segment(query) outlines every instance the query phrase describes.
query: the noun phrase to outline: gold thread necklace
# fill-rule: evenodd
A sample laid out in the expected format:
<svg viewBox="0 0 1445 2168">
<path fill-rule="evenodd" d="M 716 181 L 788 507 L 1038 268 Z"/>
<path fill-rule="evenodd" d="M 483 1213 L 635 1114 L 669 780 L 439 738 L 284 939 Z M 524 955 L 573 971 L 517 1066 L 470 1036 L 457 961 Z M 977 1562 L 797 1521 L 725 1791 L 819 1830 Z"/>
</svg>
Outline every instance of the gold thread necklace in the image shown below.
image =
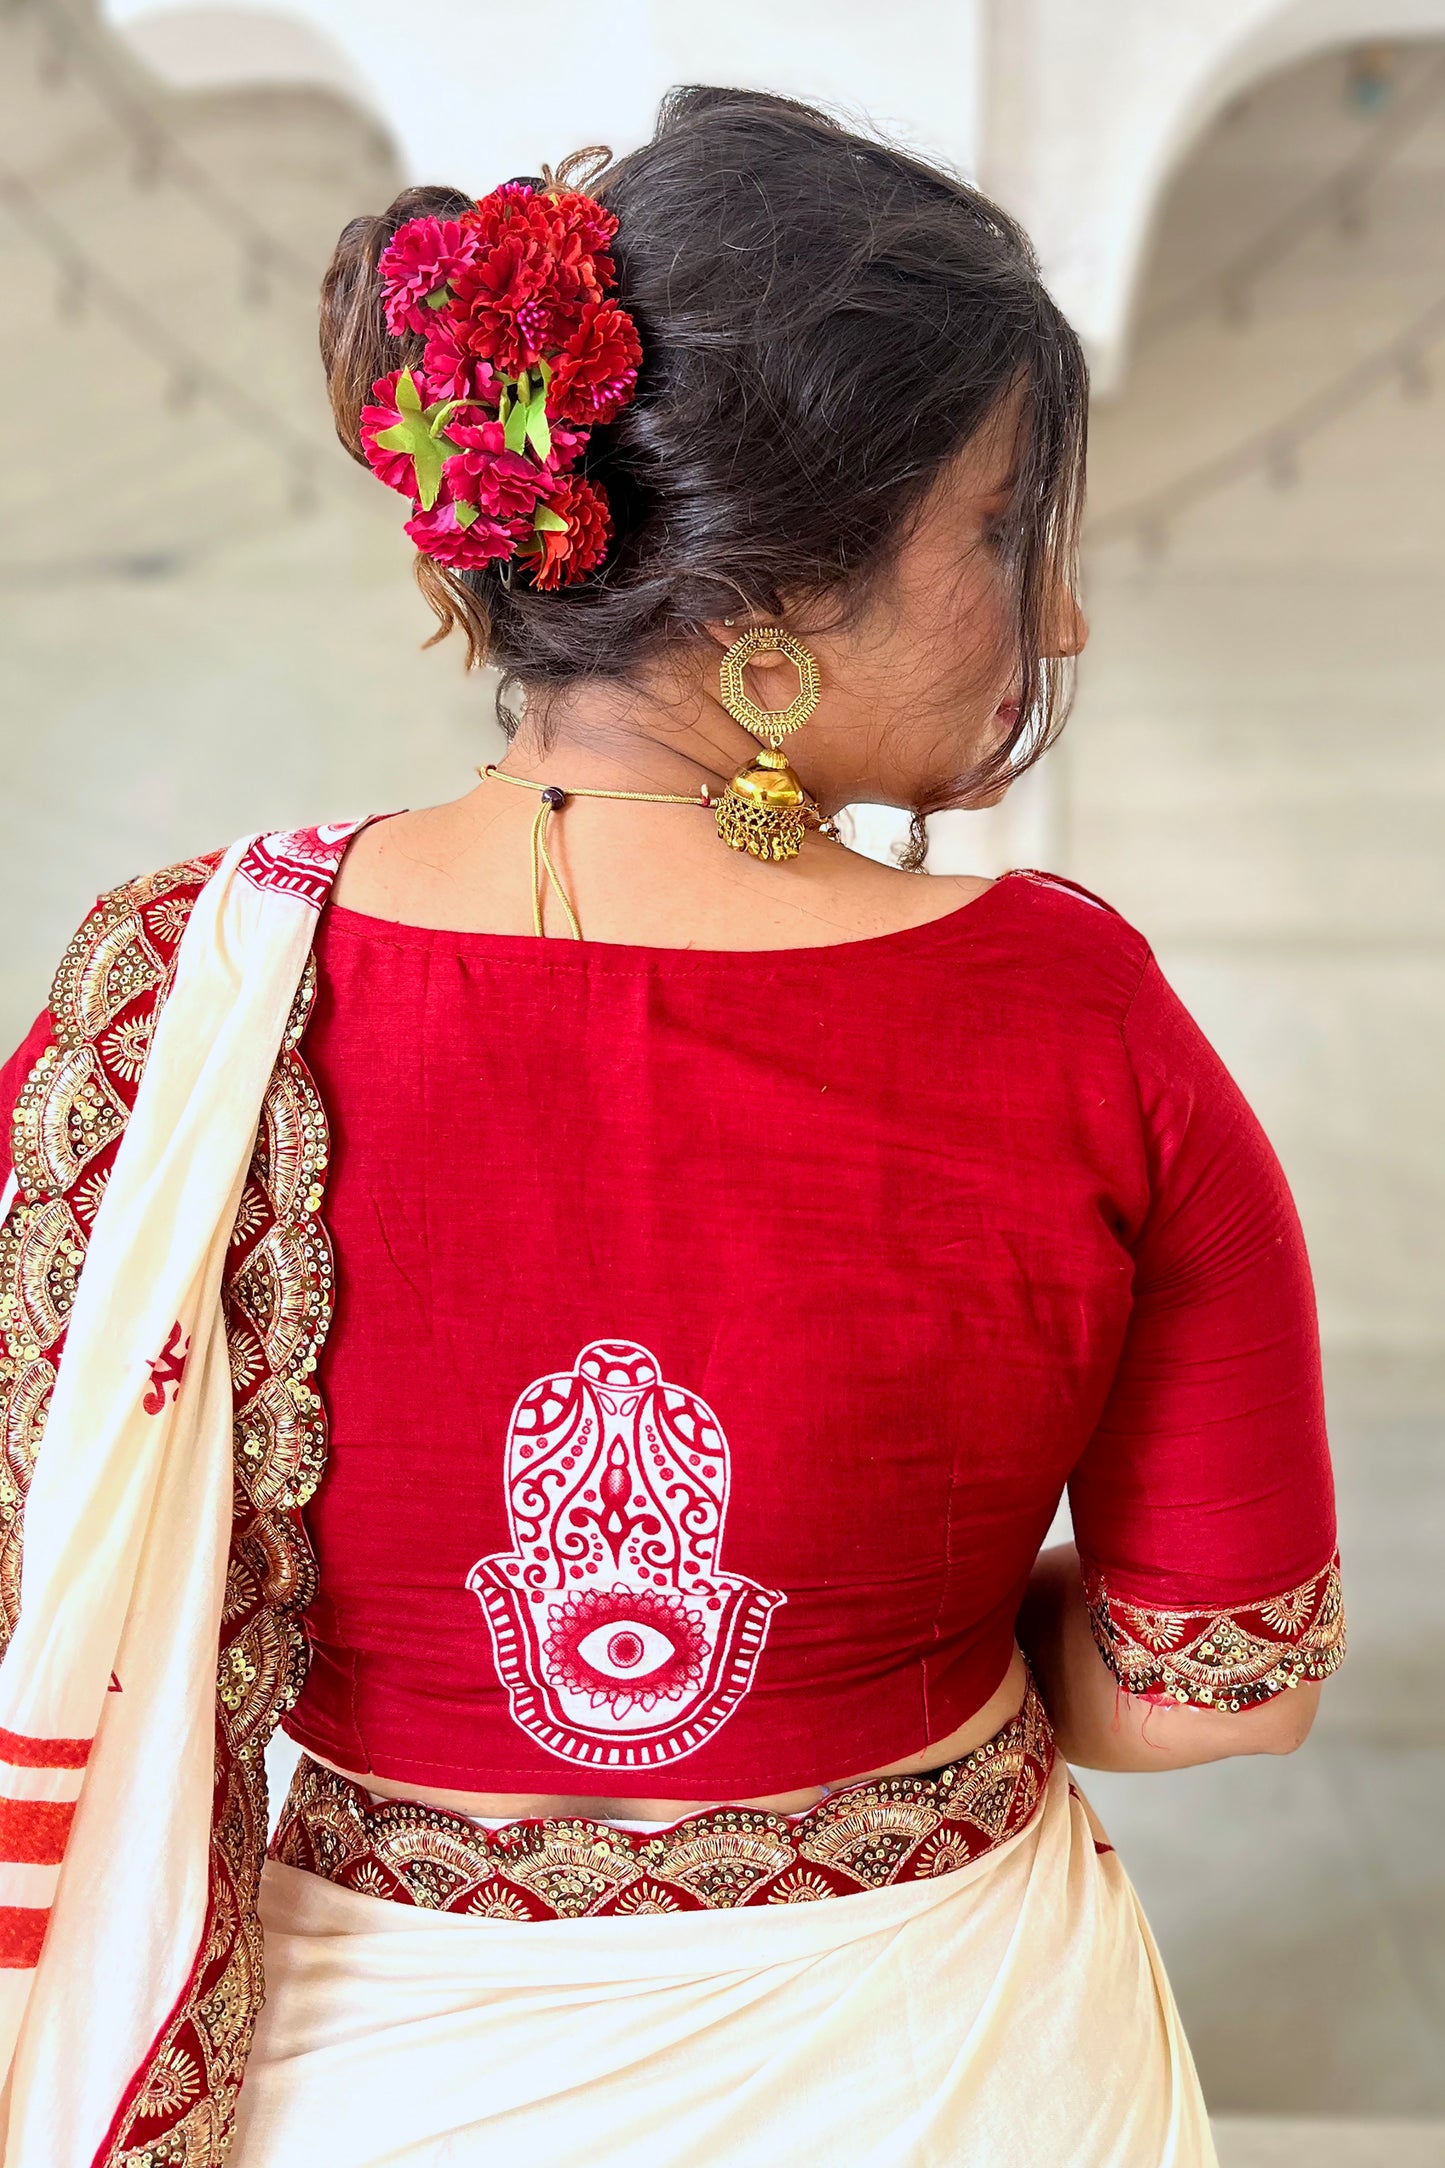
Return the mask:
<svg viewBox="0 0 1445 2168">
<path fill-rule="evenodd" d="M 573 797 L 609 798 L 656 803 L 688 804 L 715 810 L 715 802 L 706 784 L 701 785 L 699 795 L 583 787 L 567 789 L 514 775 L 490 763 L 477 770 L 478 775 L 538 791 L 542 799 L 532 825 L 530 845 L 534 933 L 544 934 L 543 913 L 545 885 L 549 880 L 562 905 L 574 937 L 582 940 L 581 926 L 549 852 L 546 839 L 551 817 Z"/>
</svg>

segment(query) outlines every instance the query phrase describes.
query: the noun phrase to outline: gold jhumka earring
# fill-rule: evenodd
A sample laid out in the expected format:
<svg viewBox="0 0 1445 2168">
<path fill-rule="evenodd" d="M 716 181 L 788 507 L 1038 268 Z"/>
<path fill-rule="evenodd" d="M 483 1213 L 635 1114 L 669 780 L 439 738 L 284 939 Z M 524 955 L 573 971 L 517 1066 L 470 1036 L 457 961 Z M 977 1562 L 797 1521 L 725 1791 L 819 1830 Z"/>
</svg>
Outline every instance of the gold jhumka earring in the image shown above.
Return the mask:
<svg viewBox="0 0 1445 2168">
<path fill-rule="evenodd" d="M 762 859 L 781 861 L 799 854 L 808 825 L 833 832 L 779 748 L 782 739 L 809 719 L 820 701 L 820 681 L 816 661 L 809 649 L 777 625 L 750 627 L 725 650 L 720 667 L 720 698 L 728 713 L 763 742 L 765 749 L 735 772 L 715 805 L 717 833 L 728 846 Z M 782 653 L 797 669 L 800 691 L 788 706 L 775 712 L 766 710 L 747 693 L 743 672 L 751 658 L 764 652 Z"/>
</svg>

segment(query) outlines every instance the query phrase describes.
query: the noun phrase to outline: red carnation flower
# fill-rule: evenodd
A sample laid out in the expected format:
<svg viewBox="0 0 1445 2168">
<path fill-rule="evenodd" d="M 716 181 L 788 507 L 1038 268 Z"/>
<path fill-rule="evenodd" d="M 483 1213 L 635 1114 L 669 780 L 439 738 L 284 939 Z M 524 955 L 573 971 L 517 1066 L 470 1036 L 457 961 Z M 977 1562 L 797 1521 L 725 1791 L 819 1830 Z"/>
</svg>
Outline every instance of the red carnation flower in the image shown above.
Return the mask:
<svg viewBox="0 0 1445 2168">
<path fill-rule="evenodd" d="M 483 514 L 465 523 L 468 506 L 449 499 L 440 501 L 428 512 L 419 511 L 406 524 L 406 531 L 420 552 L 458 571 L 480 569 L 493 562 L 510 558 L 530 530 L 529 522 L 508 522 L 491 519 Z"/>
<path fill-rule="evenodd" d="M 447 492 L 452 498 L 467 503 L 491 519 L 505 521 L 531 517 L 547 477 L 544 471 L 524 456 L 505 449 L 503 424 L 494 420 L 458 426 L 455 416 L 448 426 L 448 436 L 462 448 L 445 462 L 444 475 Z"/>
<path fill-rule="evenodd" d="M 641 359 L 641 346 L 633 319 L 613 302 L 605 301 L 586 304 L 575 332 L 567 340 L 558 359 L 548 393 L 548 413 L 586 425 L 610 421 L 631 400 Z"/>
<path fill-rule="evenodd" d="M 566 476 L 546 495 L 548 508 L 566 520 L 566 530 L 539 532 L 540 558 L 534 560 L 533 585 L 542 591 L 576 583 L 603 560 L 610 537 L 611 523 L 606 496 L 599 486 L 581 477 Z"/>
<path fill-rule="evenodd" d="M 480 199 L 472 210 L 463 214 L 463 222 L 477 237 L 484 248 L 494 247 L 507 235 L 533 241 L 548 250 L 561 238 L 562 228 L 547 198 L 522 182 L 509 182 Z"/>
<path fill-rule="evenodd" d="M 476 255 L 480 244 L 476 234 L 459 222 L 422 217 L 401 225 L 378 261 L 377 272 L 383 283 L 383 307 L 388 330 L 397 337 L 408 331 L 426 333 L 435 320 L 436 311 L 427 305 L 427 297 L 445 289 Z"/>
<path fill-rule="evenodd" d="M 494 410 L 499 403 L 500 379 L 488 362 L 473 355 L 461 342 L 450 309 L 433 318 L 428 328 L 422 359 L 414 371 L 429 400 L 458 399 L 477 403 Z"/>
<path fill-rule="evenodd" d="M 551 357 L 578 335 L 587 307 L 600 299 L 591 259 L 583 257 L 571 262 L 553 258 L 550 263 L 548 280 L 544 291 L 545 321 L 540 340 L 542 351 Z"/>
<path fill-rule="evenodd" d="M 379 447 L 375 440 L 378 435 L 399 425 L 404 418 L 396 400 L 396 387 L 403 371 L 397 370 L 372 384 L 372 403 L 360 409 L 359 432 L 364 454 L 372 470 L 384 484 L 410 498 L 416 495 L 415 469 L 412 456 L 407 452 Z"/>
<path fill-rule="evenodd" d="M 534 366 L 541 352 L 547 318 L 543 296 L 549 277 L 549 263 L 539 243 L 511 233 L 460 272 L 453 289 L 453 315 L 460 342 L 473 355 L 496 363 L 508 375 Z"/>
<path fill-rule="evenodd" d="M 615 278 L 615 268 L 608 245 L 618 230 L 618 219 L 593 198 L 577 191 L 563 191 L 554 199 L 551 207 L 554 217 L 568 241 L 594 265 L 599 291 Z"/>
</svg>

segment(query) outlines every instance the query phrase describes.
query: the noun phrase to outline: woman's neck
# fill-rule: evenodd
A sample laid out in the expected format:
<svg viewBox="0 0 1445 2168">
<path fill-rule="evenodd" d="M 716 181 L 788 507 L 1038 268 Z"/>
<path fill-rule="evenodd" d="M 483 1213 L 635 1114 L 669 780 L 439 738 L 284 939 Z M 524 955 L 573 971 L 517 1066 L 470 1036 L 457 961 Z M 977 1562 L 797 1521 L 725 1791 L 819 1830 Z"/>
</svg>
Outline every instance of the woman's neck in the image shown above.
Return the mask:
<svg viewBox="0 0 1445 2168">
<path fill-rule="evenodd" d="M 535 711 L 525 715 L 500 763 L 510 772 L 570 787 L 638 789 L 695 793 L 703 783 L 717 791 L 740 765 L 757 751 L 757 741 L 695 682 L 677 682 L 663 689 L 592 685 L 535 704 Z"/>
</svg>

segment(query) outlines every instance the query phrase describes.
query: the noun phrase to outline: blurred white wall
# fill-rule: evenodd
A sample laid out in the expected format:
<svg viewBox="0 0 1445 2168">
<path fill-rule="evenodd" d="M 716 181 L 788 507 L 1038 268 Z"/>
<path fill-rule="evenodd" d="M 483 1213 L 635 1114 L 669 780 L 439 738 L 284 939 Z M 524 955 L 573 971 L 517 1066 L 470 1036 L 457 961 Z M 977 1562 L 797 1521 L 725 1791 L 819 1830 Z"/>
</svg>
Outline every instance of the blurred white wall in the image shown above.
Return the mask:
<svg viewBox="0 0 1445 2168">
<path fill-rule="evenodd" d="M 1440 609 L 1445 563 L 1445 43 L 1401 47 L 1364 80 L 1346 53 L 1327 54 L 1268 78 L 1216 125 L 1175 180 L 1155 225 L 1124 386 L 1094 411 L 1085 603 L 1095 631 L 1060 761 L 1060 809 L 1070 869 L 1145 927 L 1181 992 L 1229 1060 L 1281 1153 L 1304 1219 L 1329 1343 L 1438 1353 L 1445 1302 L 1445 1162 L 1439 1112 L 1445 1037 L 1445 737 L 1440 694 Z M 1342 196 L 1338 176 L 1370 174 Z"/>
<path fill-rule="evenodd" d="M 980 182 L 1021 218 L 1033 237 L 1052 288 L 1090 349 L 1096 388 L 1108 394 L 1122 382 L 1135 290 L 1167 187 L 1224 108 L 1247 87 L 1313 54 L 1363 41 L 1427 37 L 1445 29 L 1445 0 L 1169 0 L 989 0 L 982 36 L 985 76 L 980 152 Z"/>
<path fill-rule="evenodd" d="M 319 82 L 355 82 L 391 131 L 408 179 L 453 181 L 478 193 L 583 144 L 606 140 L 619 152 L 647 139 L 658 99 L 671 84 L 697 82 L 733 83 L 837 104 L 963 167 L 974 163 L 978 130 L 980 0 L 908 9 L 890 23 L 869 0 L 730 0 L 725 9 L 669 0 L 556 0 L 542 13 L 525 18 L 501 0 L 431 0 L 422 36 L 413 13 L 378 0 L 293 0 L 284 8 L 211 7 L 200 0 L 106 0 L 107 16 L 164 75 L 186 87 L 278 79 L 276 69 L 303 66 L 296 31 L 305 31 Z"/>
</svg>

